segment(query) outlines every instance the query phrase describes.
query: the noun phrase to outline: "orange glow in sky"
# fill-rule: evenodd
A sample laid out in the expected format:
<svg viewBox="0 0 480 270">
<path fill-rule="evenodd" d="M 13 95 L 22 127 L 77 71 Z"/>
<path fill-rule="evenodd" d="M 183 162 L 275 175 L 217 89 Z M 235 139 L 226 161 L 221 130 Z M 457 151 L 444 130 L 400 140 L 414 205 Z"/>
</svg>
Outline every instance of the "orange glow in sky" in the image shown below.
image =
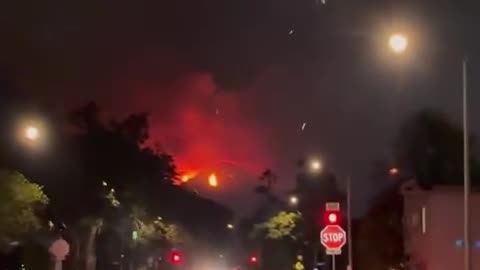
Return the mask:
<svg viewBox="0 0 480 270">
<path fill-rule="evenodd" d="M 218 183 L 217 176 L 213 173 L 209 175 L 208 180 L 208 184 L 212 187 L 217 187 L 218 185 Z"/>
</svg>

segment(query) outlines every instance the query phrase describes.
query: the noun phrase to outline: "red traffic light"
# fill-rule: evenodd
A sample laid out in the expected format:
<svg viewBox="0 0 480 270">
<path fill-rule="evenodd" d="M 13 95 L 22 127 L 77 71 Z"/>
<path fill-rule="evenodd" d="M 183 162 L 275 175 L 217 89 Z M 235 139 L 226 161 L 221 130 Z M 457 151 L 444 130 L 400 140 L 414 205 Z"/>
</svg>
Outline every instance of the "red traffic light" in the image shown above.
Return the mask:
<svg viewBox="0 0 480 270">
<path fill-rule="evenodd" d="M 251 256 L 250 259 L 250 263 L 255 264 L 256 264 L 258 260 L 256 256 Z"/>
<path fill-rule="evenodd" d="M 323 217 L 325 225 L 337 225 L 341 223 L 342 217 L 340 211 L 325 211 L 324 213 L 324 217 Z"/>
<path fill-rule="evenodd" d="M 182 257 L 180 253 L 176 251 L 172 251 L 170 255 L 170 259 L 171 263 L 176 264 L 177 264 L 181 263 L 182 259 Z"/>
<path fill-rule="evenodd" d="M 328 216 L 328 221 L 331 223 L 336 223 L 338 218 L 337 217 L 336 213 L 330 213 Z"/>
</svg>

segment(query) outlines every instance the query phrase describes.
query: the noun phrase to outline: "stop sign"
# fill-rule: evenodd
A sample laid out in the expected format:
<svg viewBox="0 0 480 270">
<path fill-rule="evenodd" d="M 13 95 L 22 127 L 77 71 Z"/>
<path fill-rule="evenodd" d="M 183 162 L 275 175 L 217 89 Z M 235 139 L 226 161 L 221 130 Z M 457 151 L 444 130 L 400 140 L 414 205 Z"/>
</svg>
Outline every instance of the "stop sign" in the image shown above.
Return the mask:
<svg viewBox="0 0 480 270">
<path fill-rule="evenodd" d="M 326 251 L 340 251 L 342 247 L 346 244 L 346 232 L 338 225 L 328 225 L 321 231 L 320 236 L 322 245 L 328 250 Z"/>
</svg>

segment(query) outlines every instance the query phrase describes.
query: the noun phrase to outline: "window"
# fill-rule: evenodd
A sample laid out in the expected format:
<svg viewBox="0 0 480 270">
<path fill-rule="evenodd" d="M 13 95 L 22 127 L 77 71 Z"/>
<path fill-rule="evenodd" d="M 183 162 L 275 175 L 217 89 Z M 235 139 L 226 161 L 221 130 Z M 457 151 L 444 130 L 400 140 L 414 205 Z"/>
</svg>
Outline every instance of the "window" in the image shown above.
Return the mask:
<svg viewBox="0 0 480 270">
<path fill-rule="evenodd" d="M 464 246 L 464 241 L 462 240 L 456 240 L 455 242 L 455 246 L 458 248 L 460 248 Z"/>
<path fill-rule="evenodd" d="M 422 234 L 426 234 L 426 207 L 424 206 L 422 207 L 421 216 L 421 222 L 422 230 Z"/>
<path fill-rule="evenodd" d="M 457 248 L 461 248 L 464 247 L 464 241 L 460 239 L 459 239 L 455 241 L 455 245 Z M 480 249 L 480 240 L 474 240 L 472 245 L 473 247 L 478 249 L 479 247 Z"/>
</svg>

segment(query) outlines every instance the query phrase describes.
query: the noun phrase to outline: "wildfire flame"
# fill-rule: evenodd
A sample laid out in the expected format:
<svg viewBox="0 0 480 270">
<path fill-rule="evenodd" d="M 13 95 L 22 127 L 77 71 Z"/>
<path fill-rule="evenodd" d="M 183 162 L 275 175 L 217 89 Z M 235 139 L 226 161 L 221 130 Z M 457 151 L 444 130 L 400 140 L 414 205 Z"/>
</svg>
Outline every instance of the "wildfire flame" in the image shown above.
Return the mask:
<svg viewBox="0 0 480 270">
<path fill-rule="evenodd" d="M 214 173 L 211 173 L 208 178 L 208 184 L 212 187 L 216 187 L 218 186 L 218 182 L 217 177 Z"/>
<path fill-rule="evenodd" d="M 203 171 L 198 171 L 188 170 L 184 173 L 180 174 L 175 184 L 178 185 L 182 185 L 191 182 L 191 181 L 197 179 L 198 181 L 197 177 L 203 180 L 207 180 L 207 182 L 208 186 L 213 187 L 218 187 L 218 180 L 217 176 L 214 172 L 210 173 L 206 179 L 204 177 L 206 176 L 201 172 Z"/>
<path fill-rule="evenodd" d="M 182 183 L 186 183 L 188 182 L 197 176 L 197 173 L 195 172 L 188 172 L 190 173 L 186 173 L 182 175 L 181 175 L 180 179 Z"/>
</svg>

